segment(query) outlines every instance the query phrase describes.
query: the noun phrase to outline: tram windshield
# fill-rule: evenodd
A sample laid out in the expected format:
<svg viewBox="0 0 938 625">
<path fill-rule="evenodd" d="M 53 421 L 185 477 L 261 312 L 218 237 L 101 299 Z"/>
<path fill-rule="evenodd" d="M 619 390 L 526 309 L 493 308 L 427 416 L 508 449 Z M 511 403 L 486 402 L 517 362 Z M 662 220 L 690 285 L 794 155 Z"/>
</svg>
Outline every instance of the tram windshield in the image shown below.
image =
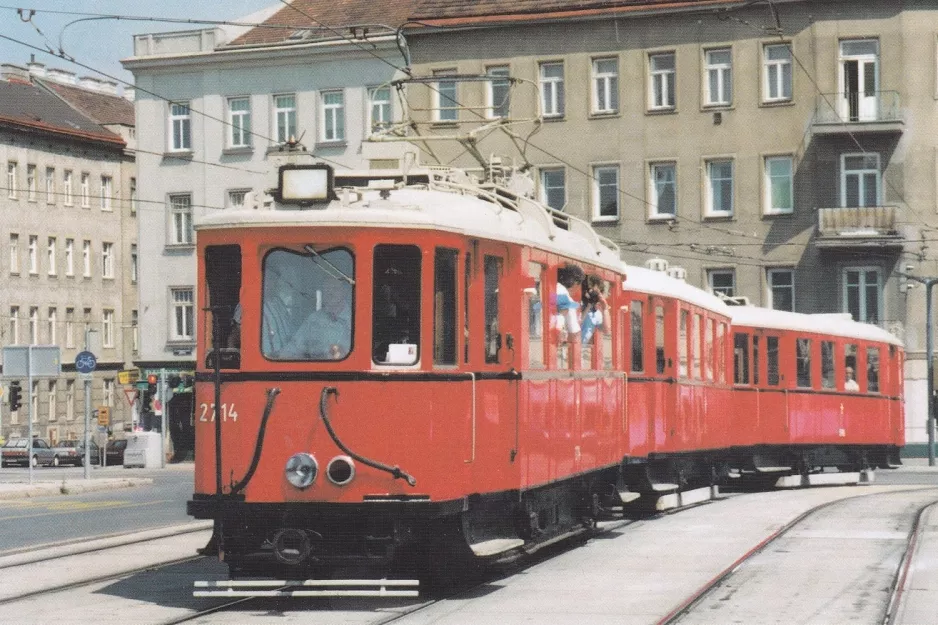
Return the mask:
<svg viewBox="0 0 938 625">
<path fill-rule="evenodd" d="M 274 250 L 265 257 L 263 272 L 263 301 L 261 349 L 265 357 L 276 360 L 343 360 L 352 349 L 354 297 L 354 259 L 349 250 L 342 248 L 317 248 L 309 244 L 303 253 L 285 249 Z"/>
</svg>

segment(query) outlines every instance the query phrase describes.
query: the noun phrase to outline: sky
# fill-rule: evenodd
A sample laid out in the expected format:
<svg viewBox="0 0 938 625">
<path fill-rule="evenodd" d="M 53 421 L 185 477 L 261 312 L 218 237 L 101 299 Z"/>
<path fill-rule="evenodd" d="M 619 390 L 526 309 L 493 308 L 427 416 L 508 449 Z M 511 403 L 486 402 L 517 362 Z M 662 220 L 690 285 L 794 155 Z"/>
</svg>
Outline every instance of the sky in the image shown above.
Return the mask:
<svg viewBox="0 0 938 625">
<path fill-rule="evenodd" d="M 102 77 L 90 70 L 44 52 L 50 47 L 57 52 L 61 49 L 78 62 L 126 82 L 133 83 L 133 75 L 121 67 L 120 60 L 132 56 L 133 36 L 138 34 L 197 29 L 205 25 L 150 21 L 99 19 L 74 22 L 95 14 L 156 18 L 233 21 L 270 6 L 283 5 L 279 0 L 162 0 L 150 3 L 130 0 L 0 0 L 0 35 L 40 48 L 36 50 L 0 37 L 0 62 L 24 66 L 30 61 L 31 54 L 48 68 L 59 68 L 75 72 L 80 76 Z M 25 22 L 17 12 L 18 8 L 36 11 Z"/>
</svg>

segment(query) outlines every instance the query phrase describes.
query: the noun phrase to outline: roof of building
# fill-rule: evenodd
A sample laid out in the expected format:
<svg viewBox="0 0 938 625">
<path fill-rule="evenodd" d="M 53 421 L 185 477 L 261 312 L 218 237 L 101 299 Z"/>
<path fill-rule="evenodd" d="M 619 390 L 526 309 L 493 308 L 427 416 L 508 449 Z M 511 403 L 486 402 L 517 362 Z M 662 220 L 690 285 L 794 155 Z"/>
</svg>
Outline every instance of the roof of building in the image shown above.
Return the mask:
<svg viewBox="0 0 938 625">
<path fill-rule="evenodd" d="M 345 36 L 348 26 L 381 25 L 397 28 L 407 20 L 415 7 L 417 0 L 293 0 L 289 6 L 285 6 L 263 22 L 263 26 L 255 27 L 226 45 L 230 46 L 299 43 Z M 343 28 L 343 35 L 330 30 Z"/>
<path fill-rule="evenodd" d="M 44 80 L 38 80 L 42 85 L 53 91 L 74 108 L 99 124 L 105 125 L 114 124 L 129 126 L 135 126 L 134 103 L 120 96 L 91 91 L 80 87 L 67 85 L 52 81 Z"/>
<path fill-rule="evenodd" d="M 36 130 L 65 135 L 81 139 L 103 142 L 122 146 L 126 143 L 120 136 L 104 128 L 93 120 L 74 109 L 61 99 L 37 85 L 20 81 L 0 81 L 0 125 Z"/>
</svg>

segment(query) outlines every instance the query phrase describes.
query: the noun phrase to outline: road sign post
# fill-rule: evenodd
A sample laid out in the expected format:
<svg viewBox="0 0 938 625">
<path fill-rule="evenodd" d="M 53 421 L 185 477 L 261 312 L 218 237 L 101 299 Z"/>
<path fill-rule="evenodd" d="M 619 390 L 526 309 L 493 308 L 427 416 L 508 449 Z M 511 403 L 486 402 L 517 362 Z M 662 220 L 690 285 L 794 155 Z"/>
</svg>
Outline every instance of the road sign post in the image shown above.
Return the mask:
<svg viewBox="0 0 938 625">
<path fill-rule="evenodd" d="M 75 361 L 76 369 L 84 381 L 85 409 L 84 443 L 85 447 L 84 452 L 85 457 L 84 466 L 84 479 L 90 479 L 90 464 L 91 458 L 90 454 L 91 440 L 91 396 L 92 374 L 96 367 L 96 358 L 90 350 L 91 333 L 96 331 L 90 328 L 86 328 L 85 333 L 84 350 L 77 355 Z"/>
</svg>

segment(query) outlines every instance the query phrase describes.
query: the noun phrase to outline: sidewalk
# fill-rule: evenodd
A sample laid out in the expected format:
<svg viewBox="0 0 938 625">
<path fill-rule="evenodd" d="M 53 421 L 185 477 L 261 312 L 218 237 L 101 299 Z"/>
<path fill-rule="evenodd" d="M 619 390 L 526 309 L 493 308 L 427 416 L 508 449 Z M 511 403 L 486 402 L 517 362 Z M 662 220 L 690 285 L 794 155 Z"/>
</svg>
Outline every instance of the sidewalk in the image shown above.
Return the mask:
<svg viewBox="0 0 938 625">
<path fill-rule="evenodd" d="M 89 479 L 84 479 L 83 473 L 54 474 L 55 470 L 47 468 L 35 469 L 33 483 L 29 485 L 27 474 L 18 475 L 14 478 L 7 477 L 7 481 L 0 481 L 0 501 L 6 500 L 59 495 L 67 495 L 106 490 L 113 490 L 148 485 L 153 483 L 153 478 L 141 476 L 141 471 L 149 474 L 153 471 L 193 471 L 195 465 L 191 462 L 167 463 L 165 467 L 152 469 L 128 469 L 126 475 L 120 473 L 123 469 L 115 466 L 113 471 L 94 468 Z"/>
</svg>

